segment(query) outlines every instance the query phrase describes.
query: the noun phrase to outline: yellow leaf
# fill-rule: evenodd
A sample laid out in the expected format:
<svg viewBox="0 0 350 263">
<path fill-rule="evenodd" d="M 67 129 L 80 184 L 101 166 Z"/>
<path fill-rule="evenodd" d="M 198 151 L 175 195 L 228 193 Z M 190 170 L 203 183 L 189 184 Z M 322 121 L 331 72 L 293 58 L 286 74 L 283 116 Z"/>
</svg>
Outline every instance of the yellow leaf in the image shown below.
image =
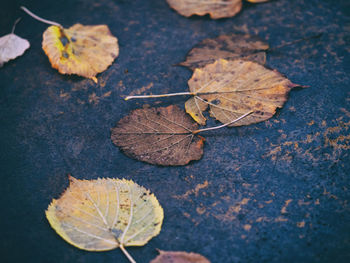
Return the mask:
<svg viewBox="0 0 350 263">
<path fill-rule="evenodd" d="M 180 14 L 187 17 L 194 15 L 204 16 L 203 15 L 209 14 L 211 18 L 216 19 L 220 18 L 231 17 L 237 14 L 241 10 L 242 6 L 242 0 L 167 0 L 168 4 Z"/>
<path fill-rule="evenodd" d="M 71 244 L 81 249 L 92 251 L 102 251 L 109 250 L 120 247 L 130 260 L 132 262 L 131 258 L 124 248 L 127 246 L 143 246 L 153 237 L 159 234 L 163 219 L 163 210 L 155 196 L 143 187 L 138 185 L 131 180 L 106 178 L 94 180 L 80 180 L 70 177 L 70 183 L 69 187 L 58 200 L 54 199 L 49 206 L 46 212 L 46 216 L 50 224 L 61 237 Z"/>
<path fill-rule="evenodd" d="M 206 119 L 202 113 L 210 106 L 210 115 L 223 123 L 227 123 L 241 116 L 247 112 L 252 111 L 253 113 L 237 122 L 232 123 L 230 126 L 240 126 L 260 122 L 272 117 L 275 113 L 277 108 L 281 108 L 287 99 L 287 95 L 291 88 L 297 86 L 275 70 L 270 70 L 259 64 L 249 61 L 237 60 L 229 61 L 222 59 L 218 59 L 215 63 L 207 65 L 203 68 L 195 69 L 194 73 L 188 82 L 190 93 L 194 96 L 185 103 L 186 111 L 192 116 L 195 121 L 202 125 L 206 124 Z"/>
<path fill-rule="evenodd" d="M 76 24 L 67 29 L 54 25 L 49 27 L 43 34 L 43 39 L 42 46 L 52 65 L 52 67 L 58 69 L 59 72 L 63 74 L 77 74 L 77 75 L 96 80 L 95 76 L 99 73 L 107 69 L 119 54 L 118 39 L 112 35 L 109 29 L 106 25 L 86 26 L 80 24 Z"/>
</svg>

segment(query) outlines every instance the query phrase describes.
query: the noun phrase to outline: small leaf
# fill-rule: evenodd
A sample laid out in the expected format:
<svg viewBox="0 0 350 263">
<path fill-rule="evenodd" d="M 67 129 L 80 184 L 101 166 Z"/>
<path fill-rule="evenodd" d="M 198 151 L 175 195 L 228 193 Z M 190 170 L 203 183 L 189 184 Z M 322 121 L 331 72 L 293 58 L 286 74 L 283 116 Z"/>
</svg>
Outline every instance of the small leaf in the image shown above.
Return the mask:
<svg viewBox="0 0 350 263">
<path fill-rule="evenodd" d="M 74 74 L 88 78 L 90 78 L 96 82 L 97 82 L 96 75 L 106 70 L 112 63 L 119 53 L 118 39 L 112 35 L 107 25 L 85 26 L 80 24 L 76 24 L 67 29 L 63 28 L 63 26 L 56 22 L 44 19 L 36 15 L 23 6 L 20 8 L 35 19 L 44 23 L 52 25 L 44 31 L 43 38 L 42 47 L 49 59 L 53 68 L 56 68 L 61 74 Z"/>
<path fill-rule="evenodd" d="M 51 26 L 44 32 L 42 46 L 52 65 L 52 67 L 58 69 L 59 72 L 63 74 L 76 74 L 83 77 L 95 79 L 95 76 L 99 73 L 107 69 L 112 63 L 119 53 L 118 40 L 111 34 L 109 29 L 106 25 L 86 26 L 80 24 L 76 24 L 67 29 L 62 28 L 58 26 Z"/>
<path fill-rule="evenodd" d="M 237 34 L 232 34 L 230 35 L 222 35 L 213 39 L 205 39 L 195 46 L 188 54 L 185 61 L 178 65 L 189 67 L 192 70 L 203 67 L 208 64 L 212 64 L 219 58 L 229 60 L 241 59 L 253 61 L 264 65 L 266 61 L 266 52 L 269 48 L 268 44 L 264 42 L 256 36 Z"/>
<path fill-rule="evenodd" d="M 231 124 L 230 126 L 236 126 L 247 125 L 263 121 L 272 117 L 275 113 L 277 108 L 281 108 L 287 99 L 287 95 L 291 88 L 297 86 L 276 71 L 268 69 L 261 65 L 254 62 L 241 60 L 228 61 L 223 59 L 218 59 L 215 63 L 207 65 L 203 68 L 195 70 L 191 78 L 188 82 L 190 93 L 194 96 L 188 100 L 185 104 L 186 111 L 192 116 L 195 121 L 202 125 L 206 124 L 206 119 L 202 113 L 210 106 L 210 115 L 223 123 L 227 123 L 247 112 L 251 111 L 254 112 L 245 118 Z"/>
<path fill-rule="evenodd" d="M 26 50 L 30 47 L 30 45 L 29 41 L 18 36 L 14 34 L 15 27 L 17 23 L 18 23 L 20 19 L 17 19 L 14 25 L 11 33 L 1 37 L 0 40 L 0 67 L 2 67 L 4 63 L 8 62 L 8 61 L 16 58 L 19 56 L 23 55 Z"/>
<path fill-rule="evenodd" d="M 122 149 L 127 156 L 152 164 L 163 165 L 184 165 L 188 163 L 192 160 L 199 160 L 203 154 L 203 138 L 192 133 L 197 130 L 198 126 L 185 112 L 176 106 L 172 106 L 165 107 L 142 109 L 137 109 L 133 111 L 127 116 L 120 120 L 115 128 L 113 128 L 111 138 L 114 144 Z"/>
<path fill-rule="evenodd" d="M 252 3 L 261 3 L 271 1 L 269 0 L 245 0 Z"/>
<path fill-rule="evenodd" d="M 216 19 L 220 18 L 231 17 L 237 14 L 241 10 L 242 6 L 242 0 L 167 0 L 168 4 L 181 15 L 188 17 L 193 15 L 197 15 L 201 16 L 209 14 L 211 18 Z"/>
<path fill-rule="evenodd" d="M 70 184 L 68 188 L 58 200 L 54 199 L 49 206 L 46 212 L 46 216 L 50 224 L 61 237 L 71 244 L 81 249 L 92 251 L 102 251 L 114 249 L 120 247 L 132 263 L 133 262 L 131 256 L 126 251 L 124 247 L 129 246 L 143 246 L 153 237 L 159 234 L 163 219 L 163 210 L 155 196 L 143 187 L 138 185 L 131 180 L 109 179 L 111 178 L 92 180 L 80 180 L 70 177 Z"/>
<path fill-rule="evenodd" d="M 165 251 L 161 251 L 160 249 L 160 255 L 159 255 L 149 263 L 210 263 L 210 261 L 203 256 L 199 254 L 195 253 L 181 252 Z"/>
</svg>

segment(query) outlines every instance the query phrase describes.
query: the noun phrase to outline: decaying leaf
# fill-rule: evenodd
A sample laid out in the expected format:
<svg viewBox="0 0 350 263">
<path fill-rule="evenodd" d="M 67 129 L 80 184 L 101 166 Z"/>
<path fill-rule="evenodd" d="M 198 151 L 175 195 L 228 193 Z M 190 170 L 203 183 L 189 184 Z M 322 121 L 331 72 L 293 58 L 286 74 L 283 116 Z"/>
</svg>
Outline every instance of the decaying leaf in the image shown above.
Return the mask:
<svg viewBox="0 0 350 263">
<path fill-rule="evenodd" d="M 120 247 L 130 260 L 130 256 L 126 251 L 124 247 L 129 246 L 143 246 L 153 237 L 159 234 L 163 219 L 163 210 L 155 196 L 143 187 L 138 185 L 130 180 L 111 179 L 109 178 L 93 180 L 78 180 L 70 176 L 70 184 L 68 188 L 58 200 L 54 199 L 49 206 L 46 212 L 46 216 L 50 224 L 61 237 L 71 244 L 81 249 L 92 251 L 102 251 L 109 250 Z"/>
<path fill-rule="evenodd" d="M 4 36 L 0 37 L 0 67 L 2 67 L 4 63 L 8 62 L 8 61 L 16 58 L 19 56 L 23 55 L 26 50 L 30 47 L 30 42 L 29 44 L 28 40 L 22 38 L 14 34 L 15 25 L 16 25 L 19 20 L 20 19 L 16 20 L 11 33 Z"/>
<path fill-rule="evenodd" d="M 107 69 L 112 63 L 119 53 L 118 39 L 112 35 L 107 25 L 84 26 L 80 24 L 76 24 L 67 29 L 58 23 L 41 18 L 34 14 L 25 7 L 21 7 L 25 12 L 34 18 L 42 22 L 52 25 L 45 30 L 43 34 L 43 38 L 42 47 L 49 59 L 53 68 L 56 68 L 61 74 L 74 74 L 88 78 L 90 78 L 97 82 L 96 75 Z"/>
<path fill-rule="evenodd" d="M 94 79 L 97 74 L 107 69 L 112 63 L 119 53 L 118 40 L 111 34 L 109 29 L 106 25 L 86 26 L 80 24 L 76 24 L 67 29 L 57 26 L 50 26 L 43 34 L 43 39 L 42 46 L 52 65 L 52 67 L 58 69 L 59 72 L 63 74 L 76 74 L 88 78 Z"/>
<path fill-rule="evenodd" d="M 259 37 L 255 36 L 239 34 L 232 34 L 230 35 L 222 35 L 213 39 L 206 39 L 197 44 L 187 55 L 186 60 L 178 65 L 180 65 L 188 67 L 193 70 L 196 68 L 200 68 L 212 63 L 221 58 L 228 60 L 242 59 L 256 62 L 264 65 L 266 61 L 266 52 L 269 48 L 268 44 L 262 41 Z"/>
<path fill-rule="evenodd" d="M 235 15 L 241 10 L 242 6 L 242 0 L 167 0 L 168 4 L 181 15 L 188 17 L 193 15 L 197 15 L 201 16 L 209 14 L 211 18 L 216 19 L 228 17 L 231 17 Z"/>
<path fill-rule="evenodd" d="M 165 251 L 161 251 L 160 249 L 159 253 L 161 254 L 154 259 L 149 263 L 210 263 L 210 261 L 203 256 L 199 254 L 195 253 L 181 252 Z"/>
<path fill-rule="evenodd" d="M 252 3 L 261 3 L 266 2 L 271 0 L 245 0 Z"/>
<path fill-rule="evenodd" d="M 178 107 L 172 105 L 167 107 L 151 108 L 137 109 L 133 111 L 127 116 L 120 120 L 116 126 L 112 131 L 111 138 L 114 144 L 121 148 L 129 157 L 149 163 L 159 165 L 184 165 L 188 163 L 192 160 L 199 160 L 203 154 L 203 138 L 192 133 L 198 128 L 198 124 L 194 122 L 185 112 Z"/>
<path fill-rule="evenodd" d="M 192 116 L 195 121 L 202 125 L 206 124 L 206 119 L 202 113 L 210 106 L 210 115 L 223 123 L 227 123 L 247 112 L 252 111 L 253 113 L 241 120 L 231 124 L 230 126 L 236 126 L 247 125 L 263 121 L 270 118 L 275 114 L 276 108 L 281 108 L 287 99 L 287 95 L 290 89 L 297 86 L 275 70 L 270 70 L 255 62 L 240 60 L 228 61 L 221 58 L 215 62 L 199 69 L 195 69 L 191 79 L 188 82 L 190 93 L 194 96 L 185 103 L 186 111 Z"/>
</svg>

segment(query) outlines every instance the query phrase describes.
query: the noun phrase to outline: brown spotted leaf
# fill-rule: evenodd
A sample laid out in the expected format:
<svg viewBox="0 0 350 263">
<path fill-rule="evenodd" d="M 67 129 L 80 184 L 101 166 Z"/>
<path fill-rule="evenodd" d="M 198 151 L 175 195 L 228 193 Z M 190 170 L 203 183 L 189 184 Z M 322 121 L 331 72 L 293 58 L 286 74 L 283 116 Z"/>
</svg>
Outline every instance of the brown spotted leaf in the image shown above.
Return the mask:
<svg viewBox="0 0 350 263">
<path fill-rule="evenodd" d="M 209 14 L 211 18 L 216 19 L 228 17 L 231 17 L 235 15 L 241 10 L 242 6 L 242 0 L 167 0 L 168 4 L 181 15 L 188 17 L 193 15 L 197 15 L 201 16 Z"/>
<path fill-rule="evenodd" d="M 255 36 L 239 34 L 232 34 L 230 35 L 222 35 L 213 39 L 206 39 L 197 44 L 187 55 L 186 60 L 178 65 L 180 65 L 188 67 L 193 70 L 196 68 L 200 68 L 212 63 L 219 58 L 228 60 L 241 59 L 253 61 L 264 65 L 266 61 L 266 51 L 269 47 L 267 43 L 263 42 L 259 37 Z"/>
<path fill-rule="evenodd" d="M 192 160 L 198 160 L 202 157 L 203 151 L 203 138 L 192 133 L 193 131 L 197 130 L 198 126 L 185 112 L 176 106 L 171 105 L 167 107 L 137 109 L 133 111 L 127 116 L 120 120 L 112 131 L 111 138 L 114 144 L 124 151 L 125 154 L 132 158 L 156 165 L 184 165 L 188 163 Z"/>
<path fill-rule="evenodd" d="M 66 29 L 62 27 L 54 25 L 49 27 L 43 34 L 43 39 L 42 46 L 52 65 L 52 67 L 58 69 L 59 72 L 63 74 L 76 74 L 83 77 L 90 78 L 96 81 L 95 76 L 108 68 L 119 54 L 118 39 L 112 35 L 108 27 L 104 25 L 87 26 L 79 24 L 76 24 Z"/>
<path fill-rule="evenodd" d="M 160 249 L 160 255 L 159 255 L 149 263 L 210 263 L 210 261 L 203 256 L 199 254 L 195 253 L 181 252 L 165 251 L 161 251 Z"/>
<path fill-rule="evenodd" d="M 215 62 L 199 69 L 195 69 L 191 79 L 188 82 L 190 93 L 194 96 L 185 103 L 186 111 L 192 116 L 195 121 L 204 126 L 207 120 L 202 114 L 209 106 L 211 116 L 223 123 L 228 123 L 247 112 L 252 111 L 253 113 L 237 122 L 231 124 L 230 126 L 236 126 L 247 125 L 263 121 L 272 117 L 275 113 L 277 108 L 281 108 L 287 99 L 287 95 L 291 88 L 298 86 L 276 71 L 268 69 L 257 63 L 249 61 L 239 60 L 228 61 L 223 59 L 220 59 Z"/>
</svg>

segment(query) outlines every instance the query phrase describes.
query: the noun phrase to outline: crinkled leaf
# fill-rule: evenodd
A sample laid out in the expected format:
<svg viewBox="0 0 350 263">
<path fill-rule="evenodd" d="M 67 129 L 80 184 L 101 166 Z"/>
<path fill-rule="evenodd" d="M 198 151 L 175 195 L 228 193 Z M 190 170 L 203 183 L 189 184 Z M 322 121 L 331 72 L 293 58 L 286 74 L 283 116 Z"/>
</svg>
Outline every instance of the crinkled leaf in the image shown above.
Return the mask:
<svg viewBox="0 0 350 263">
<path fill-rule="evenodd" d="M 81 249 L 92 251 L 103 251 L 126 246 L 143 246 L 153 237 L 160 233 L 163 217 L 163 210 L 155 196 L 143 187 L 138 185 L 131 180 L 119 179 L 78 180 L 70 176 L 70 183 L 69 187 L 60 198 L 52 201 L 46 212 L 46 217 L 51 225 L 59 235 L 69 243 Z"/>
<path fill-rule="evenodd" d="M 50 26 L 43 34 L 43 41 L 42 46 L 52 65 L 52 67 L 58 69 L 59 72 L 63 74 L 76 74 L 87 78 L 91 78 L 95 80 L 95 76 L 99 73 L 107 69 L 112 63 L 119 53 L 118 39 L 112 35 L 109 29 L 106 25 L 86 26 L 80 24 L 76 24 L 67 29 L 62 28 L 58 26 Z"/>
<path fill-rule="evenodd" d="M 241 10 L 242 6 L 242 0 L 167 0 L 168 4 L 181 15 L 188 17 L 193 15 L 197 15 L 201 16 L 209 14 L 211 18 L 216 19 L 220 18 L 231 17 L 237 14 Z"/>
<path fill-rule="evenodd" d="M 12 33 L 10 34 L 0 37 L 0 67 L 5 63 L 20 56 L 30 47 L 30 42 L 29 44 L 28 40 L 22 38 Z"/>
<path fill-rule="evenodd" d="M 195 253 L 181 252 L 165 251 L 161 251 L 160 249 L 160 255 L 159 255 L 149 263 L 210 263 L 210 261 L 203 256 L 199 254 Z"/>
<path fill-rule="evenodd" d="M 247 112 L 252 111 L 253 113 L 229 126 L 236 126 L 247 125 L 263 121 L 272 117 L 275 113 L 277 108 L 281 108 L 287 99 L 287 95 L 291 88 L 297 86 L 275 70 L 270 70 L 259 64 L 254 62 L 241 60 L 228 61 L 223 59 L 218 59 L 215 63 L 207 65 L 201 69 L 196 69 L 188 83 L 190 91 L 194 96 L 188 100 L 185 104 L 186 111 L 192 116 L 194 120 L 202 125 L 206 124 L 206 119 L 202 113 L 210 106 L 210 115 L 223 123 L 228 123 Z"/>
<path fill-rule="evenodd" d="M 203 151 L 203 138 L 197 135 L 192 134 L 192 131 L 197 130 L 198 126 L 185 112 L 176 106 L 171 105 L 167 107 L 151 108 L 137 109 L 131 112 L 130 114 L 119 121 L 115 128 L 113 128 L 111 138 L 114 144 L 121 148 L 129 157 L 149 163 L 159 165 L 184 165 L 188 163 L 192 160 L 198 160 L 202 157 Z"/>
<path fill-rule="evenodd" d="M 255 36 L 239 34 L 232 34 L 230 35 L 222 35 L 213 39 L 206 39 L 197 44 L 187 55 L 186 60 L 178 65 L 180 65 L 188 67 L 193 70 L 196 68 L 201 68 L 208 64 L 212 64 L 216 60 L 221 58 L 223 59 L 230 60 L 241 59 L 253 61 L 264 65 L 266 61 L 266 51 L 269 47 L 267 43 L 263 42 L 259 37 Z"/>
</svg>

